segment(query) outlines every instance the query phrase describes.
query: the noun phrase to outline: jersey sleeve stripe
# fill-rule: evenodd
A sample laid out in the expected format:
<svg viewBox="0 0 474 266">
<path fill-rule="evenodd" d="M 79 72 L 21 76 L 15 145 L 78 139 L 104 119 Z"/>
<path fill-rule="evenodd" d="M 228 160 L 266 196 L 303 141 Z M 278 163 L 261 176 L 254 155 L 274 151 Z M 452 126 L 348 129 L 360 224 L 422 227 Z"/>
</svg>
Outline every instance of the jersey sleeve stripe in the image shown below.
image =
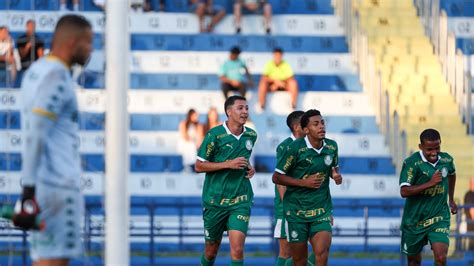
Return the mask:
<svg viewBox="0 0 474 266">
<path fill-rule="evenodd" d="M 275 172 L 277 172 L 281 174 L 285 174 L 283 175 L 287 174 L 283 171 L 279 169 L 275 168 Z"/>
<path fill-rule="evenodd" d="M 55 113 L 47 111 L 43 109 L 39 108 L 34 108 L 33 107 L 32 112 L 38 115 L 43 116 L 52 120 L 55 121 L 57 120 L 57 115 Z"/>
<path fill-rule="evenodd" d="M 207 162 L 207 160 L 198 156 L 197 155 L 197 159 L 202 162 Z"/>
<path fill-rule="evenodd" d="M 401 183 L 400 186 L 400 187 L 407 186 L 411 186 L 411 184 L 407 182 L 403 182 L 405 183 Z"/>
</svg>

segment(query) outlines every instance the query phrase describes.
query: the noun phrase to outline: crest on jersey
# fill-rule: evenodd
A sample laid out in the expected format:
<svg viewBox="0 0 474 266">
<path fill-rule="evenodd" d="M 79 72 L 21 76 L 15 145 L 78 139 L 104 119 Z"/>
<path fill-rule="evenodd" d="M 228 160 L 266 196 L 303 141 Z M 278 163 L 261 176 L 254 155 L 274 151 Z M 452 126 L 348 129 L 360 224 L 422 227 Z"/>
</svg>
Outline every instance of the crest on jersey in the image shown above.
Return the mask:
<svg viewBox="0 0 474 266">
<path fill-rule="evenodd" d="M 205 230 L 205 236 L 208 237 L 209 237 L 209 232 L 206 228 Z"/>
<path fill-rule="evenodd" d="M 441 174 L 443 178 L 447 177 L 448 173 L 448 171 L 446 167 L 443 167 L 441 171 Z"/>
<path fill-rule="evenodd" d="M 247 140 L 246 139 L 245 146 L 249 151 L 252 150 L 253 145 L 252 144 L 251 140 Z"/>
<path fill-rule="evenodd" d="M 297 238 L 298 236 L 298 234 L 294 229 L 291 233 L 291 237 L 293 238 Z"/>
<path fill-rule="evenodd" d="M 324 159 L 324 163 L 328 166 L 331 165 L 331 164 L 333 160 L 332 156 L 328 155 L 326 155 Z"/>
<path fill-rule="evenodd" d="M 407 251 L 407 245 L 408 244 L 404 243 L 403 248 L 404 251 Z"/>
</svg>

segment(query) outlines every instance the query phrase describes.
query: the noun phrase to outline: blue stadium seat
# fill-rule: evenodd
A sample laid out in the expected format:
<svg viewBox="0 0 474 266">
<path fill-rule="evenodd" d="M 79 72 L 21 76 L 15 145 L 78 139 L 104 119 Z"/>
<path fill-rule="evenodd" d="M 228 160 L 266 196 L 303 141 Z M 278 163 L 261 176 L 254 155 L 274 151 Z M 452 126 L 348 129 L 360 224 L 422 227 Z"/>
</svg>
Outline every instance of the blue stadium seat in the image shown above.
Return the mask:
<svg viewBox="0 0 474 266">
<path fill-rule="evenodd" d="M 451 17 L 473 17 L 474 15 L 474 1 L 470 0 L 441 0 L 440 3 L 440 8 L 445 10 L 448 16 Z"/>
<path fill-rule="evenodd" d="M 187 90 L 191 89 L 198 90 L 220 90 L 221 83 L 217 75 L 202 74 L 172 73 L 156 73 L 151 74 L 141 73 L 132 73 L 130 79 L 130 87 L 133 89 L 180 89 Z M 294 75 L 299 85 L 300 91 L 354 91 L 361 92 L 362 88 L 356 74 L 352 75 Z M 105 80 L 104 73 L 86 71 L 78 79 L 80 85 L 86 88 L 100 89 L 105 87 Z M 261 76 L 259 75 L 252 75 L 256 87 Z"/>
<path fill-rule="evenodd" d="M 456 45 L 457 49 L 460 49 L 466 55 L 474 55 L 474 39 L 462 38 L 456 38 Z"/>
<path fill-rule="evenodd" d="M 339 163 L 341 173 L 348 174 L 369 174 L 367 175 L 383 174 L 384 175 L 395 174 L 395 169 L 391 162 L 391 158 L 377 157 L 368 158 L 366 157 L 339 157 L 340 162 Z M 255 158 L 255 167 L 258 172 L 273 172 L 275 168 L 276 164 L 276 157 L 272 156 L 256 155 Z"/>
<path fill-rule="evenodd" d="M 334 14 L 334 10 L 331 5 L 330 1 L 324 0 L 302 0 L 298 1 L 276 0 L 271 0 L 267 1 L 272 5 L 274 15 L 275 14 Z M 190 12 L 189 8 L 187 4 L 187 0 L 174 0 L 172 1 L 166 1 L 165 12 Z M 232 14 L 232 2 L 225 0 L 214 0 L 215 4 L 223 7 L 226 9 L 227 13 Z M 156 4 L 154 8 L 156 11 Z"/>
<path fill-rule="evenodd" d="M 325 116 L 326 124 L 326 128 L 328 132 L 337 133 L 354 133 L 375 134 L 379 133 L 378 127 L 374 116 Z M 184 118 L 184 114 L 130 114 L 130 130 L 145 131 L 174 131 L 178 129 L 179 121 Z M 262 132 L 268 132 L 276 130 L 283 132 L 287 132 L 287 127 L 284 122 L 287 116 L 272 115 L 266 114 L 252 116 L 252 120 Z M 104 113 L 81 113 L 80 118 L 80 126 L 82 130 L 104 130 L 105 122 L 105 117 Z M 20 115 L 19 111 L 12 111 L 10 112 L 0 111 L 0 129 L 20 129 Z M 204 115 L 201 115 L 200 120 L 204 121 Z"/>
<path fill-rule="evenodd" d="M 200 34 L 194 35 L 151 34 L 131 34 L 131 50 L 152 50 L 157 51 L 161 50 L 206 51 L 229 51 L 231 47 L 236 45 L 240 46 L 243 52 L 270 52 L 276 47 L 280 47 L 286 52 L 302 52 L 325 53 L 348 53 L 348 47 L 344 36 L 273 36 L 251 35 L 244 35 L 240 36 L 234 35 L 220 35 L 216 34 L 210 35 L 204 35 Z"/>
<path fill-rule="evenodd" d="M 180 155 L 174 154 L 165 155 L 163 154 L 144 155 L 136 154 L 130 154 L 130 171 L 138 173 L 178 172 L 182 171 L 182 159 Z M 395 170 L 391 162 L 391 158 L 379 157 L 340 157 L 340 164 L 341 172 L 347 174 L 391 175 L 395 174 Z M 101 172 L 105 171 L 105 163 L 103 154 L 81 154 L 83 172 Z M 21 171 L 21 155 L 18 153 L 0 153 L 0 171 Z M 256 155 L 255 160 L 255 166 L 257 171 L 262 172 L 273 172 L 276 164 L 276 160 L 275 156 Z"/>
</svg>

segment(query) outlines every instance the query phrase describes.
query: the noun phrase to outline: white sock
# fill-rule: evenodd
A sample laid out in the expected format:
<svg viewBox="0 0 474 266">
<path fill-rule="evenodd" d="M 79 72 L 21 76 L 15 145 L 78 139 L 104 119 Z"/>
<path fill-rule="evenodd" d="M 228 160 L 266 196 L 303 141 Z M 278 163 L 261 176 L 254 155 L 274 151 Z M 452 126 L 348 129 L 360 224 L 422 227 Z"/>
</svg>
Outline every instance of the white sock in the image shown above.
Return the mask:
<svg viewBox="0 0 474 266">
<path fill-rule="evenodd" d="M 79 3 L 78 5 L 77 3 L 73 5 L 73 10 L 75 11 L 79 11 Z"/>
</svg>

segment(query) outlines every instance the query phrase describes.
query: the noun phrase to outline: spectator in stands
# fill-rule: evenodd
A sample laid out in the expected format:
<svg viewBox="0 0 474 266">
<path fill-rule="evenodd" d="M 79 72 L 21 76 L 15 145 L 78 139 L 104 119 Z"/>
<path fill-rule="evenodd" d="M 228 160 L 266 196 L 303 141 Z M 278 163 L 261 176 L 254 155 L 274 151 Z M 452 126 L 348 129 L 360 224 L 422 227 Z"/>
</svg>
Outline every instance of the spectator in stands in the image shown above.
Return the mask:
<svg viewBox="0 0 474 266">
<path fill-rule="evenodd" d="M 68 10 L 66 5 L 67 5 L 66 1 L 68 0 L 60 0 L 60 11 L 66 11 Z M 73 6 L 73 11 L 79 11 L 79 0 L 72 0 Z"/>
<path fill-rule="evenodd" d="M 236 31 L 237 35 L 241 33 L 241 26 L 242 8 L 249 11 L 253 12 L 257 12 L 259 9 L 263 9 L 263 14 L 264 18 L 263 25 L 266 33 L 269 34 L 271 33 L 271 24 L 272 8 L 270 4 L 265 0 L 235 0 L 234 5 L 234 15 Z"/>
<path fill-rule="evenodd" d="M 131 0 L 130 3 L 131 10 L 135 12 L 139 12 L 143 11 L 144 12 L 148 12 L 152 10 L 151 0 Z M 105 11 L 106 5 L 106 0 L 93 0 L 94 5 L 101 9 L 103 11 Z M 160 0 L 159 3 L 159 7 L 160 11 L 162 11 L 164 7 L 164 0 Z"/>
<path fill-rule="evenodd" d="M 213 0 L 190 0 L 190 4 L 191 8 L 195 12 L 198 17 L 199 21 L 200 32 L 212 32 L 214 28 L 224 17 L 226 12 L 224 8 L 213 4 Z M 206 15 L 211 16 L 211 21 L 206 27 L 204 19 Z"/>
<path fill-rule="evenodd" d="M 21 62 L 22 71 L 28 69 L 31 64 L 39 58 L 44 55 L 44 42 L 35 32 L 35 25 L 36 25 L 34 20 L 31 19 L 26 22 L 26 34 L 19 36 L 16 42 L 16 45 L 19 51 Z"/>
<path fill-rule="evenodd" d="M 6 71 L 6 86 L 13 86 L 16 78 L 16 66 L 14 58 L 14 43 L 12 39 L 6 26 L 1 26 L 0 29 L 0 71 Z"/>
<path fill-rule="evenodd" d="M 219 119 L 219 115 L 217 110 L 215 107 L 211 107 L 208 112 L 207 115 L 207 121 L 205 125 L 203 127 L 203 132 L 202 136 L 206 136 L 205 135 L 208 131 L 216 126 L 223 124 L 221 123 Z"/>
<path fill-rule="evenodd" d="M 241 51 L 238 46 L 233 46 L 230 51 L 229 59 L 224 62 L 220 68 L 219 75 L 221 82 L 221 88 L 223 92 L 225 99 L 229 98 L 228 97 L 229 91 L 238 91 L 241 96 L 245 97 L 247 85 L 250 87 L 254 86 L 252 78 L 245 63 L 238 57 Z M 244 81 L 244 72 L 247 79 L 247 84 Z"/>
<path fill-rule="evenodd" d="M 288 91 L 290 95 L 291 99 L 291 107 L 296 110 L 298 91 L 298 86 L 297 82 L 294 77 L 293 71 L 291 67 L 287 62 L 282 59 L 283 55 L 283 50 L 280 48 L 275 48 L 273 52 L 273 60 L 267 62 L 264 68 L 262 76 L 259 83 L 259 107 L 263 110 L 265 109 L 266 97 L 268 91 L 274 92 L 280 90 Z"/>
<path fill-rule="evenodd" d="M 470 207 L 472 208 L 465 208 L 465 213 L 467 225 L 467 232 L 470 233 L 474 233 L 474 207 Z M 469 205 L 474 205 L 474 177 L 472 177 L 470 181 L 470 190 L 466 192 L 465 196 L 464 197 L 464 204 Z M 471 250 L 470 251 L 474 250 L 474 237 L 469 237 L 467 243 L 467 250 Z"/>
<path fill-rule="evenodd" d="M 193 171 L 198 149 L 202 141 L 203 137 L 202 133 L 203 131 L 202 126 L 199 122 L 199 115 L 196 110 L 190 109 L 187 113 L 186 119 L 180 122 L 179 127 L 179 138 L 177 146 L 178 152 L 182 155 L 184 171 Z"/>
</svg>

